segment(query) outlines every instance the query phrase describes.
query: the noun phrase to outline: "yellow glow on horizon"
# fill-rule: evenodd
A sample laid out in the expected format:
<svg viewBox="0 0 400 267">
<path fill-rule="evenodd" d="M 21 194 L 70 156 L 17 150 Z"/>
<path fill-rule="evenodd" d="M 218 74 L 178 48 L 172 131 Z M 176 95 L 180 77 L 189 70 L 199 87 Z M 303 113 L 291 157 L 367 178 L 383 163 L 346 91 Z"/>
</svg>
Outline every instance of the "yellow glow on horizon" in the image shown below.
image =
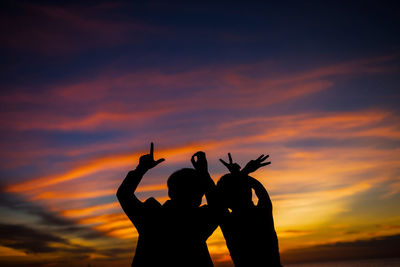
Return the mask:
<svg viewBox="0 0 400 267">
<path fill-rule="evenodd" d="M 0 246 L 0 257 L 10 257 L 15 256 L 24 257 L 29 255 L 25 253 L 19 250 L 18 250 L 3 246 Z"/>
<path fill-rule="evenodd" d="M 392 120 L 397 118 L 389 112 L 368 111 L 314 114 L 301 114 L 240 120 L 223 124 L 216 128 L 215 133 L 224 136 L 237 127 L 246 127 L 249 123 L 261 129 L 245 136 L 235 136 L 221 140 L 204 140 L 202 145 L 192 144 L 156 150 L 156 157 L 166 157 L 166 163 L 186 164 L 192 153 L 198 150 L 204 150 L 214 158 L 226 156 L 226 152 L 241 152 L 241 156 L 258 155 L 261 149 L 270 148 L 266 152 L 270 153 L 273 164 L 256 172 L 253 176 L 262 182 L 269 192 L 274 205 L 274 218 L 281 251 L 296 248 L 332 242 L 372 238 L 376 236 L 400 233 L 400 228 L 395 228 L 400 222 L 400 218 L 389 222 L 377 230 L 371 225 L 366 225 L 359 217 L 341 226 L 334 221 L 341 214 L 347 212 L 353 199 L 382 185 L 381 199 L 394 197 L 400 190 L 399 182 L 393 181 L 396 176 L 395 167 L 400 165 L 400 148 L 387 149 L 369 146 L 359 147 L 333 146 L 322 149 L 287 147 L 284 142 L 305 138 L 319 138 L 339 141 L 348 138 L 355 138 L 375 136 L 396 140 L 400 138 L 399 128 Z M 77 224 L 88 227 L 105 235 L 122 241 L 137 239 L 138 233 L 123 212 L 116 199 L 97 205 L 93 200 L 104 197 L 113 197 L 117 188 L 97 187 L 95 183 L 87 182 L 73 190 L 84 178 L 93 179 L 103 172 L 131 167 L 143 152 L 136 153 L 111 155 L 100 158 L 93 158 L 64 172 L 18 183 L 8 187 L 6 191 L 20 194 L 40 203 L 64 217 L 76 220 Z M 219 228 L 207 242 L 211 254 L 216 262 L 226 261 L 229 257 L 224 238 Z M 157 183 L 139 185 L 137 192 L 146 197 L 153 195 L 161 202 L 167 200 L 165 184 L 161 184 L 158 178 Z M 219 170 L 211 173 L 215 181 L 224 173 Z M 359 233 L 352 233 L 352 227 L 356 225 L 365 228 Z M 62 211 L 55 201 L 63 201 Z M 106 186 L 113 185 L 105 176 Z M 267 127 L 263 124 L 270 124 L 274 126 Z M 384 125 L 388 119 L 389 125 Z"/>
</svg>

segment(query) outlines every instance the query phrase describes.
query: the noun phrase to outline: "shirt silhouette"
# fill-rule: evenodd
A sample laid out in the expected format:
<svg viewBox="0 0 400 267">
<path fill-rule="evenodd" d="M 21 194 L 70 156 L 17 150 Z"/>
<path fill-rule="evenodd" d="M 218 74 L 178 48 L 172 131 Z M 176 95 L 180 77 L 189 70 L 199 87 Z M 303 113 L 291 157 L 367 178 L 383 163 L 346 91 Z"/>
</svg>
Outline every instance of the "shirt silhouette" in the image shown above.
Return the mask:
<svg viewBox="0 0 400 267">
<path fill-rule="evenodd" d="M 247 175 L 263 166 L 270 164 L 270 162 L 263 162 L 269 157 L 262 155 L 255 160 L 250 161 L 242 171 L 240 171 L 240 166 L 232 161 L 231 155 L 229 153 L 229 164 L 222 160 L 221 161 L 232 173 L 224 175 L 218 182 L 217 186 L 223 206 L 232 210 L 229 212 L 226 208 L 221 219 L 220 217 L 220 226 L 232 259 L 236 267 L 247 266 L 266 266 L 281 267 L 280 260 L 277 236 L 274 227 L 272 211 L 272 203 L 266 190 L 260 182 Z M 259 200 L 256 206 L 252 201 L 252 190 L 253 188 Z"/>
<path fill-rule="evenodd" d="M 135 226 L 139 234 L 136 250 L 132 265 L 136 267 L 145 266 L 213 266 L 206 243 L 207 238 L 211 235 L 218 225 L 214 209 L 207 205 L 200 206 L 204 193 L 208 203 L 213 202 L 213 192 L 215 185 L 208 173 L 206 158 L 204 152 L 198 152 L 192 156 L 192 163 L 195 169 L 186 168 L 173 173 L 168 180 L 168 194 L 170 199 L 162 205 L 154 198 L 150 198 L 143 202 L 136 197 L 134 193 L 144 174 L 150 169 L 161 163 L 164 159 L 155 161 L 153 157 L 153 142 L 149 153 L 141 157 L 138 166 L 134 171 L 130 171 L 118 190 L 117 196 L 124 211 Z"/>
</svg>

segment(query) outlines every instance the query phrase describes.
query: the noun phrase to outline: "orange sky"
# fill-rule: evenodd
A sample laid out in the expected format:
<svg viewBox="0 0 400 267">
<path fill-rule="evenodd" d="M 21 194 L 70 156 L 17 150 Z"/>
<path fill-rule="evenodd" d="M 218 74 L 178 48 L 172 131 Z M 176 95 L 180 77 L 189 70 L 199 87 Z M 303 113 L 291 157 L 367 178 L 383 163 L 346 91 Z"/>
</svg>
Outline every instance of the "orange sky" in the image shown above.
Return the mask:
<svg viewBox="0 0 400 267">
<path fill-rule="evenodd" d="M 334 5 L 330 7 L 314 2 L 312 10 L 302 4 L 288 8 L 279 4 L 183 5 L 152 3 L 134 5 L 128 2 L 112 2 L 62 4 L 16 1 L 14 5 L 6 5 L 2 22 L 10 26 L 2 31 L 2 49 L 7 67 L 3 73 L 0 117 L 1 137 L 0 264 L 6 266 L 17 266 L 25 263 L 37 266 L 109 266 L 110 262 L 129 266 L 138 234 L 119 206 L 115 194 L 126 173 L 136 167 L 140 155 L 147 152 L 150 141 L 154 141 L 156 157 L 167 160 L 145 175 L 136 194 L 143 200 L 152 196 L 162 202 L 167 200 L 166 180 L 173 171 L 190 165 L 190 156 L 198 150 L 206 151 L 211 175 L 215 182 L 227 171 L 219 162 L 229 151 L 240 165 L 263 154 L 269 154 L 272 164 L 253 174 L 267 189 L 273 202 L 275 223 L 283 262 L 293 262 L 371 257 L 393 257 L 398 252 L 391 249 L 400 238 L 400 157 L 399 62 L 397 28 L 398 19 L 388 7 L 367 3 L 357 19 L 353 16 L 358 7 Z M 229 266 L 231 261 L 219 228 L 207 242 L 216 266 Z M 385 19 L 371 19 L 372 15 Z"/>
</svg>

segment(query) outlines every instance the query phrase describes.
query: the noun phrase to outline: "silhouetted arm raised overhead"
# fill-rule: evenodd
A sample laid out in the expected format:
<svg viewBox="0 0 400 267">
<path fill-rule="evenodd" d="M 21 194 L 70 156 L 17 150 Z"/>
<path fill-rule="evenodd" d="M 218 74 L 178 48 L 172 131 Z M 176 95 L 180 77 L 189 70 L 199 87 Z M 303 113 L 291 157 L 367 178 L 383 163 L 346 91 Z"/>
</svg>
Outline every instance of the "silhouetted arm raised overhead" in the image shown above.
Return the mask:
<svg viewBox="0 0 400 267">
<path fill-rule="evenodd" d="M 208 165 L 205 153 L 201 151 L 194 153 L 191 159 L 192 164 L 195 169 L 202 177 L 204 183 L 205 189 L 205 195 L 207 202 L 207 208 L 209 212 L 209 221 L 205 227 L 203 232 L 206 237 L 210 236 L 218 226 L 223 210 L 222 204 L 220 200 L 216 190 L 216 186 L 209 173 L 208 169 Z"/>
<path fill-rule="evenodd" d="M 251 188 L 253 188 L 259 200 L 257 206 L 260 207 L 270 208 L 272 211 L 272 203 L 270 199 L 269 195 L 267 191 L 261 183 L 257 180 L 256 179 L 249 176 L 250 181 L 249 181 Z M 253 172 L 264 166 L 271 164 L 271 162 L 264 162 L 268 157 L 269 159 L 269 155 L 264 156 L 264 153 L 255 160 L 250 160 L 246 165 L 241 171 L 243 174 L 248 175 Z"/>
<path fill-rule="evenodd" d="M 272 203 L 270 199 L 269 195 L 266 189 L 265 188 L 259 181 L 252 177 L 249 177 L 250 181 L 250 185 L 252 189 L 253 188 L 258 199 L 258 203 L 257 205 L 258 207 L 267 208 L 272 210 Z"/>
<path fill-rule="evenodd" d="M 229 170 L 231 174 L 238 174 L 240 172 L 241 166 L 239 164 L 235 163 L 233 163 L 231 154 L 229 153 L 228 152 L 229 163 L 225 162 L 223 159 L 219 159 L 222 164 Z"/>
<path fill-rule="evenodd" d="M 248 175 L 253 172 L 264 166 L 271 164 L 271 162 L 264 162 L 268 157 L 269 159 L 269 155 L 264 156 L 264 154 L 262 154 L 255 160 L 250 160 L 246 165 L 241 171 L 242 174 Z"/>
<path fill-rule="evenodd" d="M 135 170 L 129 172 L 124 180 L 117 190 L 117 197 L 124 211 L 132 222 L 136 225 L 136 221 L 138 216 L 140 216 L 140 210 L 143 206 L 143 202 L 142 202 L 136 197 L 134 193 L 142 178 L 147 171 L 160 163 L 166 159 L 162 158 L 158 160 L 154 161 L 154 146 L 152 142 L 151 144 L 150 153 L 145 155 L 141 156 L 139 160 L 139 164 Z"/>
<path fill-rule="evenodd" d="M 201 151 L 199 151 L 194 154 L 191 159 L 192 164 L 195 169 L 198 173 L 200 173 L 204 180 L 205 190 L 205 195 L 207 200 L 207 204 L 211 205 L 215 204 L 216 200 L 215 184 L 210 175 L 208 171 L 208 165 L 205 153 Z"/>
</svg>

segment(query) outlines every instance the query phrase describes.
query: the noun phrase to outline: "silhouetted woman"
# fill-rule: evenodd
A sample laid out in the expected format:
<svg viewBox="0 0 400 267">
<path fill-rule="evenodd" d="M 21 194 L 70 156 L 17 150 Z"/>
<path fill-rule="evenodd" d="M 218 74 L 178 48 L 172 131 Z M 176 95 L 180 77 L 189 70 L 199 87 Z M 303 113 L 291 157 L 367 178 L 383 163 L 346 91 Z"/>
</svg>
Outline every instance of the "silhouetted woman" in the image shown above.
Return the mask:
<svg viewBox="0 0 400 267">
<path fill-rule="evenodd" d="M 270 162 L 263 162 L 269 157 L 262 155 L 256 159 L 249 162 L 244 169 L 240 171 L 240 166 L 232 161 L 231 155 L 229 153 L 229 164 L 221 159 L 221 162 L 232 172 L 221 177 L 217 184 L 218 191 L 225 210 L 221 219 L 220 225 L 228 248 L 232 259 L 236 267 L 249 266 L 268 266 L 281 267 L 278 245 L 278 241 L 274 226 L 272 210 L 272 203 L 266 190 L 260 182 L 248 175 L 263 166 L 270 164 Z M 258 198 L 258 202 L 255 206 L 252 200 L 252 190 L 253 188 Z"/>
</svg>

